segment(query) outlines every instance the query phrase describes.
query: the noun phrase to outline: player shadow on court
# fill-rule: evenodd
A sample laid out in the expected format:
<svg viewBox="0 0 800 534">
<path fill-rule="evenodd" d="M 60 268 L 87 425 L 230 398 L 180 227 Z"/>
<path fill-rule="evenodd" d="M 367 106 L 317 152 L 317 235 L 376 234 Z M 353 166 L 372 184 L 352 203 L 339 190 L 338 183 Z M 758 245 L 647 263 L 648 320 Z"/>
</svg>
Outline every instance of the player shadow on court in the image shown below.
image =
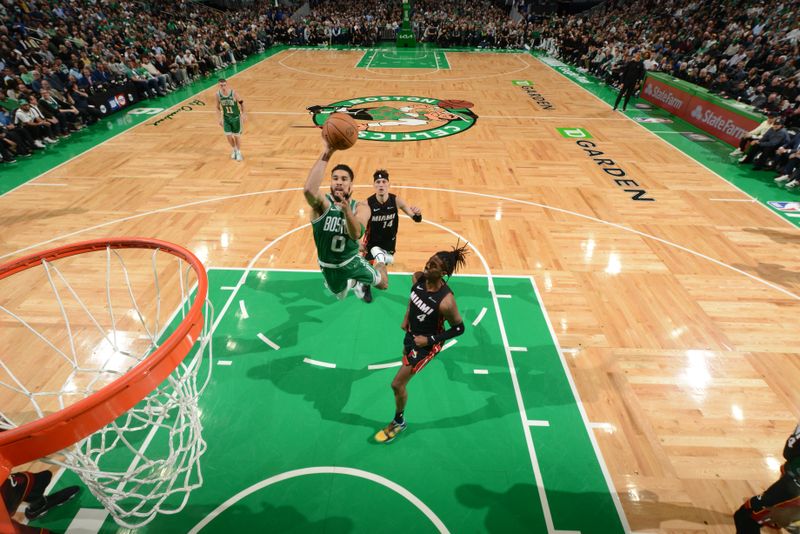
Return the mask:
<svg viewBox="0 0 800 534">
<path fill-rule="evenodd" d="M 327 293 L 322 283 L 321 275 L 319 279 L 291 279 L 276 281 L 258 278 L 257 273 L 250 273 L 243 285 L 247 290 L 252 291 L 252 295 L 257 298 L 260 293 L 266 291 L 279 299 L 281 305 L 285 306 L 305 300 L 310 300 L 318 304 L 331 304 L 335 302 L 335 297 Z"/>
<path fill-rule="evenodd" d="M 743 231 L 754 234 L 761 235 L 767 237 L 777 244 L 800 245 L 800 236 L 798 236 L 796 232 L 786 232 L 765 228 L 744 228 Z"/>
<path fill-rule="evenodd" d="M 271 341 L 282 347 L 291 347 L 298 344 L 300 321 L 305 324 L 322 323 L 321 319 L 311 317 L 308 312 L 318 310 L 318 305 L 299 306 L 289 306 L 290 316 L 285 321 L 276 325 L 265 325 L 262 331 Z M 214 336 L 214 353 L 216 358 L 228 359 L 254 355 L 266 355 L 275 351 L 255 335 L 248 333 L 240 336 L 231 336 L 224 334 L 218 334 Z"/>
<path fill-rule="evenodd" d="M 209 523 L 202 531 L 257 532 L 268 532 L 272 533 L 289 532 L 322 532 L 334 534 L 343 534 L 355 531 L 355 526 L 353 520 L 347 517 L 330 516 L 316 521 L 310 520 L 295 507 L 284 505 L 274 505 L 267 502 L 258 502 L 259 494 L 266 495 L 266 491 L 272 490 L 277 492 L 277 488 L 268 487 L 249 496 L 243 500 L 227 509 Z M 213 512 L 218 505 L 206 506 L 187 506 L 181 515 L 185 517 L 204 518 Z"/>
<path fill-rule="evenodd" d="M 385 388 L 378 393 L 378 398 L 368 399 L 385 406 L 385 418 L 374 419 L 361 414 L 346 411 L 352 392 L 353 385 L 360 380 L 373 376 L 374 371 L 338 368 L 332 369 L 311 366 L 303 361 L 304 356 L 298 355 L 282 358 L 251 369 L 247 373 L 248 378 L 271 381 L 279 390 L 291 395 L 300 395 L 317 411 L 322 419 L 352 426 L 363 427 L 370 431 L 365 435 L 372 436 L 375 429 L 383 427 L 391 417 L 394 405 L 390 384 L 393 373 L 384 373 L 386 377 Z M 410 424 L 407 432 L 463 427 L 492 418 L 500 418 L 517 409 L 512 394 L 506 400 L 499 395 L 494 395 L 486 399 L 484 405 L 469 412 L 453 416 L 448 416 L 432 421 Z M 315 383 L 314 378 L 309 378 L 309 372 L 318 375 L 319 383 Z M 365 404 L 364 411 L 368 412 L 369 406 Z"/>
<path fill-rule="evenodd" d="M 538 509 L 530 503 L 539 501 L 538 489 L 532 484 L 515 484 L 505 492 L 496 492 L 475 484 L 466 484 L 456 488 L 455 493 L 458 500 L 465 506 L 475 509 L 487 509 L 484 524 L 486 532 L 509 532 L 511 527 L 519 524 L 520 532 L 530 531 L 531 525 L 543 522 Z M 665 521 L 680 521 L 684 523 L 683 527 L 688 528 L 691 522 L 693 526 L 716 525 L 732 525 L 732 513 L 716 511 L 687 505 L 659 502 L 656 495 L 648 491 L 639 491 L 640 500 L 633 506 L 628 506 L 626 515 L 632 531 L 660 528 Z M 572 503 L 573 512 L 570 516 L 575 522 L 568 525 L 559 524 L 557 517 L 555 527 L 561 529 L 576 529 L 582 532 L 601 532 L 603 525 L 599 524 L 589 508 L 580 503 L 595 502 L 600 506 L 613 506 L 607 493 L 585 492 L 571 492 L 547 489 L 548 503 Z M 610 512 L 614 517 L 616 512 Z"/>
<path fill-rule="evenodd" d="M 471 391 L 494 392 L 502 391 L 504 396 L 503 402 L 510 402 L 510 407 L 503 414 L 518 410 L 513 392 L 504 347 L 491 339 L 487 331 L 479 329 L 475 332 L 476 342 L 469 347 L 459 344 L 436 357 L 444 365 L 449 380 L 465 383 Z M 535 391 L 538 399 L 547 398 L 547 403 L 537 405 L 545 408 L 554 406 L 575 405 L 575 401 L 570 388 L 561 381 L 556 380 L 544 370 L 539 371 L 515 364 L 516 373 L 525 399 L 525 391 Z M 535 359 L 538 352 L 552 350 L 550 346 L 530 347 L 522 357 L 529 360 Z M 487 375 L 475 375 L 472 369 L 488 367 L 499 371 L 492 371 Z M 452 350 L 455 358 L 447 357 Z"/>
<path fill-rule="evenodd" d="M 758 262 L 755 266 L 740 264 L 732 264 L 732 267 L 736 268 L 754 275 L 767 281 L 791 287 L 797 287 L 799 281 L 796 271 L 788 270 L 784 265 Z"/>
<path fill-rule="evenodd" d="M 369 419 L 359 414 L 348 414 L 343 411 L 350 398 L 353 383 L 368 376 L 367 371 L 340 368 L 330 369 L 309 365 L 303 361 L 304 356 L 298 355 L 274 360 L 264 365 L 251 368 L 247 374 L 248 378 L 271 381 L 279 390 L 290 395 L 301 396 L 319 413 L 322 419 L 341 422 L 356 426 L 364 426 L 371 429 L 380 426 L 386 422 Z"/>
<path fill-rule="evenodd" d="M 39 221 L 46 219 L 59 217 L 69 215 L 81 215 L 87 213 L 89 210 L 85 208 L 62 208 L 60 209 L 33 211 L 27 211 L 23 214 L 4 216 L 0 217 L 0 226 L 5 227 L 19 223 Z"/>
</svg>

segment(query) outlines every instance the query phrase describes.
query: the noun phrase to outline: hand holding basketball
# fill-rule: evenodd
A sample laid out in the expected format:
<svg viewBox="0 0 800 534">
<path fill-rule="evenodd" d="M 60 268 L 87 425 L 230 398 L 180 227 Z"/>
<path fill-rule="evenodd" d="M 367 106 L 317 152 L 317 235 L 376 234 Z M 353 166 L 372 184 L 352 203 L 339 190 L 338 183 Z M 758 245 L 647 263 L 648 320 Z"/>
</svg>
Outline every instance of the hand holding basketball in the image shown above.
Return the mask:
<svg viewBox="0 0 800 534">
<path fill-rule="evenodd" d="M 332 150 L 346 150 L 354 145 L 358 137 L 358 128 L 355 120 L 347 114 L 339 113 L 333 113 L 327 119 L 322 127 L 322 135 Z"/>
</svg>

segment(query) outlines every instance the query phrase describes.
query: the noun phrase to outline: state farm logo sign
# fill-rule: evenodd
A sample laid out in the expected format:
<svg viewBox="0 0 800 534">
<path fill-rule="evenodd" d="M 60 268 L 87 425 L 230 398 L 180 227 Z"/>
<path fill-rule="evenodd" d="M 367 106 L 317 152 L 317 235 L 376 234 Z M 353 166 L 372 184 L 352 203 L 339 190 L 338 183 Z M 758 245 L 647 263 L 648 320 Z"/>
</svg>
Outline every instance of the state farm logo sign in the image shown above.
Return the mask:
<svg viewBox="0 0 800 534">
<path fill-rule="evenodd" d="M 715 106 L 714 109 L 705 107 L 698 103 L 694 107 L 690 115 L 689 121 L 697 125 L 704 125 L 719 137 L 727 138 L 740 139 L 750 130 L 749 125 L 743 125 L 741 119 L 737 121 L 739 116 Z"/>
<path fill-rule="evenodd" d="M 644 98 L 663 108 L 675 113 L 684 108 L 685 104 L 689 99 L 690 95 L 682 92 L 676 94 L 673 89 L 654 80 L 652 78 L 648 78 L 643 92 Z"/>
</svg>

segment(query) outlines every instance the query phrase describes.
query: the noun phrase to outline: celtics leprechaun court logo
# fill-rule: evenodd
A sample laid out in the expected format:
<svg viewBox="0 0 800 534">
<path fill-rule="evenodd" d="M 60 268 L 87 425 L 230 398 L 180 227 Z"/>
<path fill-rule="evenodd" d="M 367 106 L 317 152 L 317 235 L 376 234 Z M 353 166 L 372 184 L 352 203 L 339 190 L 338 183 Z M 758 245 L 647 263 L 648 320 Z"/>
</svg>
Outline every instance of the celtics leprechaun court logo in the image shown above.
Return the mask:
<svg viewBox="0 0 800 534">
<path fill-rule="evenodd" d="M 306 108 L 311 112 L 315 125 L 321 127 L 331 113 L 346 113 L 356 120 L 359 130 L 358 139 L 380 141 L 417 141 L 437 139 L 457 134 L 465 131 L 474 125 L 478 117 L 471 109 L 474 104 L 464 100 L 445 100 L 414 96 L 370 96 L 341 101 L 323 106 L 316 105 Z"/>
</svg>

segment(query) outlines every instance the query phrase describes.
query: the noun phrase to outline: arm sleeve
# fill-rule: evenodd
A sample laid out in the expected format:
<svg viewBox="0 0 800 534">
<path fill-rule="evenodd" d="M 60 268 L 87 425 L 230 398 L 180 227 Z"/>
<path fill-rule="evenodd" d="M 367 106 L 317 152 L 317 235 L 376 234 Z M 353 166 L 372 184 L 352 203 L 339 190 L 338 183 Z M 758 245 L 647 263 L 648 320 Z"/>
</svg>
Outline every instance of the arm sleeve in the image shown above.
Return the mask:
<svg viewBox="0 0 800 534">
<path fill-rule="evenodd" d="M 441 333 L 428 337 L 431 345 L 442 342 L 447 340 L 461 335 L 464 333 L 465 329 L 463 322 L 462 322 Z"/>
<path fill-rule="evenodd" d="M 800 458 L 800 424 L 795 429 L 793 433 L 787 440 L 783 453 L 784 459 L 789 461 Z"/>
</svg>

